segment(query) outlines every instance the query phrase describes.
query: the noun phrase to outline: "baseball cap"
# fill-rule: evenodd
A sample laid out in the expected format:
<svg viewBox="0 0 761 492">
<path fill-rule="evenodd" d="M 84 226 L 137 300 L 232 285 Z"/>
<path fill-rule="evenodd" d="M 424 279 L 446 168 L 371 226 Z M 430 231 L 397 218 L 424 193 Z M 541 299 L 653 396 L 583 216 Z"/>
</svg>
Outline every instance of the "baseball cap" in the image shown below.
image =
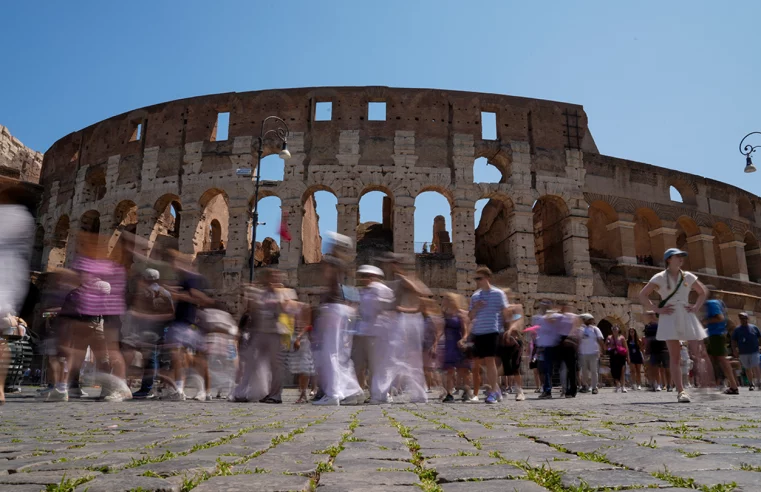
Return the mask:
<svg viewBox="0 0 761 492">
<path fill-rule="evenodd" d="M 584 313 L 580 315 L 580 318 L 585 321 L 592 320 L 594 319 L 594 316 L 592 314 L 588 313 Z"/>
<path fill-rule="evenodd" d="M 371 265 L 361 265 L 356 272 L 359 274 L 369 275 L 376 276 L 381 278 L 385 277 L 383 271 L 379 268 L 375 266 Z"/>
<path fill-rule="evenodd" d="M 671 257 L 676 255 L 677 256 L 688 256 L 688 253 L 677 248 L 670 248 L 665 251 L 664 256 L 664 261 L 666 261 Z"/>
<path fill-rule="evenodd" d="M 745 318 L 747 319 L 749 317 L 747 313 L 746 312 L 742 312 L 738 314 L 739 319 L 740 318 Z"/>
</svg>

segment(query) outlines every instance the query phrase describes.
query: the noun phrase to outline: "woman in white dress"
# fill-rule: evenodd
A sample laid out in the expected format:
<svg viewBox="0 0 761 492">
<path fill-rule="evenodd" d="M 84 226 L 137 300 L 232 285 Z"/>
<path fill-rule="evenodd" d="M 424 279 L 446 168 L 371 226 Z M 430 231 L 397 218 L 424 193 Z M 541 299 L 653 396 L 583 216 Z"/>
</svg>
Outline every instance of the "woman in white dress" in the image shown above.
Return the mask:
<svg viewBox="0 0 761 492">
<path fill-rule="evenodd" d="M 681 268 L 688 253 L 672 247 L 664 253 L 665 270 L 653 276 L 639 294 L 639 299 L 646 311 L 651 310 L 659 315 L 656 339 L 667 343 L 670 361 L 670 369 L 678 394 L 678 402 L 683 403 L 690 403 L 690 397 L 684 390 L 681 374 L 681 348 L 680 341 L 688 342 L 691 354 L 699 354 L 702 348 L 700 342 L 707 337 L 707 333 L 695 313 L 699 312 L 707 297 L 707 289 L 692 272 L 683 272 Z M 648 298 L 653 291 L 657 291 L 662 301 L 657 306 Z M 689 294 L 693 289 L 699 296 L 694 304 L 689 304 Z"/>
</svg>

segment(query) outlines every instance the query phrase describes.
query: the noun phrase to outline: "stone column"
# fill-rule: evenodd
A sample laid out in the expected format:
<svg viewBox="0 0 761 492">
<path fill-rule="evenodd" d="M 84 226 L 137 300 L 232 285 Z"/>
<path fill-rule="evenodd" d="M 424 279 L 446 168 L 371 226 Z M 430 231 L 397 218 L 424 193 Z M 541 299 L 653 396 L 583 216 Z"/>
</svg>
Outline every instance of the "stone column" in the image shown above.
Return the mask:
<svg viewBox="0 0 761 492">
<path fill-rule="evenodd" d="M 357 234 L 356 232 L 359 221 L 359 210 L 358 199 L 354 197 L 342 197 L 338 199 L 337 208 L 337 225 L 338 233 L 349 237 L 354 244 L 356 249 Z"/>
<path fill-rule="evenodd" d="M 689 256 L 690 268 L 698 272 L 713 275 L 717 275 L 717 271 L 713 249 L 713 244 L 714 236 L 706 234 L 697 234 L 687 238 L 687 245 Z"/>
<path fill-rule="evenodd" d="M 731 241 L 720 245 L 720 250 L 722 262 L 725 271 L 725 275 L 744 281 L 749 281 L 748 269 L 745 256 L 745 243 L 740 241 Z"/>
<path fill-rule="evenodd" d="M 178 242 L 180 252 L 194 256 L 197 252 L 201 250 L 203 238 L 201 234 L 196 234 L 201 217 L 202 211 L 198 209 L 184 209 L 179 212 L 180 218 L 180 228 Z"/>
<path fill-rule="evenodd" d="M 667 249 L 676 247 L 677 229 L 662 227 L 649 232 L 649 236 L 651 237 L 651 241 L 654 263 L 658 266 L 664 266 L 663 258 L 663 254 Z"/>
<path fill-rule="evenodd" d="M 634 222 L 622 221 L 620 220 L 607 225 L 606 230 L 610 232 L 609 237 L 613 241 L 612 248 L 616 255 L 616 259 L 619 263 L 636 264 L 635 238 L 634 235 Z"/>
<path fill-rule="evenodd" d="M 78 234 L 81 228 L 81 226 L 79 218 L 73 218 L 70 220 L 69 233 L 66 248 L 66 254 L 64 264 L 63 266 L 69 268 L 75 258 L 77 249 L 78 238 Z"/>
<path fill-rule="evenodd" d="M 516 268 L 517 274 L 516 290 L 521 293 L 524 299 L 537 292 L 538 278 L 539 273 L 536 258 L 534 228 L 534 215 L 530 205 L 515 204 L 509 223 L 510 230 L 508 239 L 509 243 L 510 264 Z"/>
<path fill-rule="evenodd" d="M 564 238 L 563 243 L 563 250 L 566 273 L 566 275 L 575 277 L 586 276 L 591 277 L 591 265 L 589 260 L 588 239 L 588 234 L 586 228 L 586 224 L 588 217 L 572 211 L 570 216 L 565 219 L 563 234 Z"/>
<path fill-rule="evenodd" d="M 753 282 L 761 282 L 761 278 L 759 275 L 761 272 L 761 249 L 759 248 L 745 252 L 746 264 L 748 271 L 749 276 L 749 280 Z"/>
<path fill-rule="evenodd" d="M 144 244 L 138 244 L 138 253 L 144 255 L 149 256 L 153 248 L 156 237 L 155 227 L 157 219 L 157 213 L 154 208 L 149 206 L 149 207 L 138 208 L 137 214 L 136 235 L 144 240 Z"/>
<path fill-rule="evenodd" d="M 394 252 L 403 254 L 412 255 L 414 252 L 414 199 L 411 197 L 397 197 L 394 212 L 394 220 L 393 224 L 394 228 L 393 234 L 394 244 Z"/>
<path fill-rule="evenodd" d="M 282 200 L 281 208 L 283 216 L 282 219 L 286 225 L 291 236 L 291 241 L 284 241 L 281 237 L 280 250 L 279 268 L 284 271 L 288 279 L 288 283 L 293 286 L 298 285 L 298 268 L 301 263 L 302 251 L 302 224 L 303 210 L 300 198 L 291 198 Z"/>
<path fill-rule="evenodd" d="M 453 247 L 453 252 L 455 257 L 456 279 L 457 290 L 466 293 L 470 293 L 475 287 L 472 281 L 472 275 L 476 268 L 475 255 L 475 224 L 474 220 L 475 210 L 475 202 L 465 199 L 456 200 L 452 211 Z"/>
</svg>

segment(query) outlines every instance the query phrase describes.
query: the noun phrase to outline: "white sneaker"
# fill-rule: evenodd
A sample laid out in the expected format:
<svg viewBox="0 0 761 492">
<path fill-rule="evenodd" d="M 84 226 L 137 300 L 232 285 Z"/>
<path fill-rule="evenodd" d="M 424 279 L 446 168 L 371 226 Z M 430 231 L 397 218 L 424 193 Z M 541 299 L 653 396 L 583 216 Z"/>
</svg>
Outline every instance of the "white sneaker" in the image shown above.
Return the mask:
<svg viewBox="0 0 761 492">
<path fill-rule="evenodd" d="M 524 401 L 525 399 L 525 395 L 523 391 L 522 390 L 518 390 L 515 400 L 518 401 Z"/>
<path fill-rule="evenodd" d="M 498 402 L 502 402 L 503 400 L 503 395 L 501 391 L 499 392 L 497 392 L 497 400 Z"/>
<path fill-rule="evenodd" d="M 209 396 L 203 389 L 199 390 L 193 398 L 193 400 L 200 401 L 206 401 L 208 395 Z"/>
<path fill-rule="evenodd" d="M 313 405 L 332 406 L 338 406 L 341 404 L 340 403 L 339 399 L 334 397 L 330 397 L 326 395 L 322 399 L 318 400 L 312 402 Z"/>
<path fill-rule="evenodd" d="M 45 394 L 40 398 L 44 398 L 44 402 L 67 402 L 69 398 L 68 391 L 66 390 L 61 391 L 55 388 L 53 388 Z"/>
<path fill-rule="evenodd" d="M 642 389 L 641 386 L 642 385 L 637 385 L 636 388 L 637 391 L 640 391 Z"/>
<path fill-rule="evenodd" d="M 622 393 L 626 393 L 628 392 L 626 388 L 627 387 L 622 387 L 621 390 Z"/>
<path fill-rule="evenodd" d="M 692 402 L 690 397 L 685 391 L 681 391 L 678 395 L 678 402 L 681 403 L 688 403 Z"/>
<path fill-rule="evenodd" d="M 212 401 L 214 399 L 211 394 L 207 394 L 205 400 L 206 401 Z M 218 397 L 219 399 L 219 396 Z"/>
<path fill-rule="evenodd" d="M 472 397 L 468 398 L 467 403 L 477 403 L 480 401 L 478 395 L 473 395 Z"/>
<path fill-rule="evenodd" d="M 655 387 L 655 391 L 657 392 L 661 392 L 663 390 L 661 386 L 662 385 L 658 385 Z"/>
</svg>

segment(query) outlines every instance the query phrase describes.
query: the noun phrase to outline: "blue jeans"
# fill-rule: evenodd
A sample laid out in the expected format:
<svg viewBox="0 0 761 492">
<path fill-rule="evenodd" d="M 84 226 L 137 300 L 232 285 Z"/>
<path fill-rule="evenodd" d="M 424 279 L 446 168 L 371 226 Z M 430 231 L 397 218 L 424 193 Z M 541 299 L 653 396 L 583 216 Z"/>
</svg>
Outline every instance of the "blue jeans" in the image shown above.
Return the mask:
<svg viewBox="0 0 761 492">
<path fill-rule="evenodd" d="M 541 362 L 540 368 L 543 378 L 543 392 L 547 393 L 551 393 L 552 387 L 552 380 L 554 365 L 556 361 L 556 347 L 542 347 Z"/>
</svg>

